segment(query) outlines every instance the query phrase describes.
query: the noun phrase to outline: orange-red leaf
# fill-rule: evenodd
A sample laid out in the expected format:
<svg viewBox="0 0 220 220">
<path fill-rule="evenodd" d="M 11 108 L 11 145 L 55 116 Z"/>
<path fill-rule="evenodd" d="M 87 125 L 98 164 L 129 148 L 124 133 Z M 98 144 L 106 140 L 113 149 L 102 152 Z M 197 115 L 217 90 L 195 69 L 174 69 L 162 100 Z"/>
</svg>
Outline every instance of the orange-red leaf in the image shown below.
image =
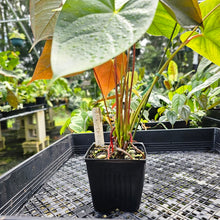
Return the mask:
<svg viewBox="0 0 220 220">
<path fill-rule="evenodd" d="M 105 98 L 106 98 L 110 91 L 115 88 L 115 75 L 114 64 L 114 60 L 109 60 L 109 61 L 105 63 L 94 68 L 94 72 L 96 80 Z M 127 62 L 127 58 L 125 54 L 122 54 L 116 57 L 117 67 L 117 82 L 118 84 L 120 80 L 125 73 L 126 71 Z"/>
<path fill-rule="evenodd" d="M 30 82 L 33 82 L 34 80 L 45 79 L 52 79 L 53 75 L 53 73 L 51 67 L 50 56 L 51 58 L 51 52 L 52 40 L 47 40 L 45 44 L 44 48 L 36 66 L 34 73 Z"/>
</svg>

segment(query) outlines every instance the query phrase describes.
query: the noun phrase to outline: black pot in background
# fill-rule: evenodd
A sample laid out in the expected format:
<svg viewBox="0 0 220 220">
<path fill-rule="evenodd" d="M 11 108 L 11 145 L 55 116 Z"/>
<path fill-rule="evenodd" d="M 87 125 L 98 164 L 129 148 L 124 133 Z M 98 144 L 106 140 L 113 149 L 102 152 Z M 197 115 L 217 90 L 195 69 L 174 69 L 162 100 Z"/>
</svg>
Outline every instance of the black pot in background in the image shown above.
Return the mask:
<svg viewBox="0 0 220 220">
<path fill-rule="evenodd" d="M 36 97 L 36 104 L 46 104 L 46 99 L 43 95 L 42 97 Z"/>
<path fill-rule="evenodd" d="M 204 116 L 202 119 L 202 127 L 219 127 L 220 129 L 220 108 L 214 108 L 216 109 L 211 109 L 207 111 L 207 116 Z"/>
<path fill-rule="evenodd" d="M 207 111 L 207 116 L 210 117 L 220 120 L 220 108 L 215 108 L 217 109 L 211 109 Z"/>
<path fill-rule="evenodd" d="M 168 123 L 168 121 L 159 123 L 160 122 L 151 122 L 145 123 L 146 128 L 149 129 L 166 129 L 164 128 L 170 129 L 175 128 L 173 129 L 180 128 L 189 128 L 190 124 L 190 122 L 189 120 L 187 124 L 184 120 L 180 120 L 175 122 L 173 128 L 172 125 L 169 121 Z"/>
<path fill-rule="evenodd" d="M 91 148 L 93 148 L 94 144 L 88 149 L 85 158 L 89 180 L 93 203 L 94 209 L 99 212 L 103 213 L 107 213 L 116 209 L 123 211 L 133 212 L 138 210 L 141 201 L 141 197 L 143 188 L 145 169 L 146 159 L 140 160 L 111 160 L 91 159 L 87 157 Z M 146 153 L 145 147 L 141 142 L 135 145 Z"/>
</svg>

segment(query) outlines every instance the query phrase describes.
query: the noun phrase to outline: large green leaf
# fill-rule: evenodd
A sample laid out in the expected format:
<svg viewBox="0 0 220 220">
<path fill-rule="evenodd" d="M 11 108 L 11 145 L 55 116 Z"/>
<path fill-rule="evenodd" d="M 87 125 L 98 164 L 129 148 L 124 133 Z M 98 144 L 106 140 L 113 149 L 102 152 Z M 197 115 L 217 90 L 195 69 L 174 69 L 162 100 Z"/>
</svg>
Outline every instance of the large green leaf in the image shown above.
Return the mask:
<svg viewBox="0 0 220 220">
<path fill-rule="evenodd" d="M 159 36 L 164 36 L 168 38 L 168 39 L 170 38 L 176 23 L 176 21 L 174 20 L 163 6 L 159 1 L 158 6 L 155 15 L 154 19 L 150 27 L 147 32 L 148 33 L 152 35 Z M 180 27 L 177 23 L 177 26 L 173 35 L 173 38 L 175 38 L 179 31 Z"/>
<path fill-rule="evenodd" d="M 59 13 L 59 11 L 53 11 L 62 5 L 62 0 L 37 0 L 39 1 L 34 0 L 30 0 L 30 9 L 31 25 L 35 41 L 32 47 L 42 40 L 48 39 L 48 38 L 53 36 L 53 34 L 55 26 Z"/>
<path fill-rule="evenodd" d="M 186 28 L 190 28 L 198 25 L 202 23 L 202 18 L 201 13 L 198 2 L 197 0 L 160 0 L 166 9 L 169 13 L 182 27 Z"/>
<path fill-rule="evenodd" d="M 201 29 L 202 33 L 201 34 L 197 33 L 194 33 L 193 36 L 190 41 L 187 45 L 189 47 L 198 53 L 211 61 L 216 64 L 220 66 L 220 33 L 219 35 L 220 29 L 220 7 L 218 7 L 212 14 L 207 17 L 203 23 L 204 25 L 204 29 Z M 202 14 L 203 18 L 205 16 L 220 3 L 220 0 L 206 0 L 200 4 Z M 181 41 L 185 41 L 191 32 L 187 32 L 182 35 L 181 36 Z"/>
<path fill-rule="evenodd" d="M 52 57 L 51 59 L 54 78 L 67 75 L 71 73 L 79 72 L 90 69 L 103 63 L 120 54 L 134 44 L 147 30 L 151 24 L 155 13 L 158 2 L 157 0 L 130 0 L 118 10 L 115 9 L 115 0 L 67 0 L 65 3 L 59 16 L 54 35 L 52 49 Z"/>
</svg>

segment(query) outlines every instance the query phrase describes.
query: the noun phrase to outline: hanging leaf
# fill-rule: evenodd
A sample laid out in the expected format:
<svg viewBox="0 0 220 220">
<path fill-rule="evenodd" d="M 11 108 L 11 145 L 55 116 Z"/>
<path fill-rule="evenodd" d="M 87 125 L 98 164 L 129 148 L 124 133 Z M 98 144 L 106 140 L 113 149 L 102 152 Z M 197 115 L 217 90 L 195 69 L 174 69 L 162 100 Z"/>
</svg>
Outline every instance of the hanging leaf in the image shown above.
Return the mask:
<svg viewBox="0 0 220 220">
<path fill-rule="evenodd" d="M 200 8 L 197 0 L 183 0 L 185 1 L 177 0 L 160 0 L 163 5 L 169 13 L 182 27 L 187 28 L 191 28 L 198 25 L 202 24 L 202 18 Z"/>
<path fill-rule="evenodd" d="M 114 63 L 114 59 L 113 61 L 112 59 L 107 62 L 94 68 L 95 77 L 97 82 L 97 83 L 102 91 L 103 94 L 106 99 L 107 97 L 107 96 L 112 89 L 115 88 L 115 78 Z M 125 54 L 121 54 L 116 58 L 117 64 L 117 79 L 118 79 L 117 83 L 119 83 L 121 78 L 125 73 L 125 69 L 127 65 L 127 58 Z"/>
<path fill-rule="evenodd" d="M 7 98 L 6 98 L 9 104 L 10 105 L 14 108 L 17 108 L 18 104 L 18 100 L 16 96 L 11 90 L 7 88 Z"/>
<path fill-rule="evenodd" d="M 39 1 L 34 0 L 30 0 L 30 10 L 31 26 L 33 34 L 35 39 L 34 43 L 32 47 L 34 47 L 39 41 L 48 39 L 49 38 L 53 36 L 55 26 L 59 13 L 59 11 L 54 11 L 54 9 L 56 9 L 62 5 L 62 0 L 37 0 Z"/>
<path fill-rule="evenodd" d="M 176 62 L 172 60 L 169 62 L 168 71 L 168 79 L 172 82 L 177 81 L 178 79 L 178 67 L 176 63 L 174 63 Z"/>
<path fill-rule="evenodd" d="M 51 79 L 53 75 L 50 62 L 51 54 L 51 50 L 52 40 L 47 40 L 45 44 L 44 48 L 41 55 L 39 59 L 33 75 L 31 80 L 30 83 L 34 81 L 34 80 L 45 79 Z"/>
<path fill-rule="evenodd" d="M 54 73 L 54 77 L 60 77 L 68 74 L 90 69 L 102 64 L 117 56 L 129 48 L 140 39 L 150 26 L 154 16 L 158 2 L 158 0 L 135 0 L 123 1 L 125 4 L 117 10 L 115 9 L 114 0 L 86 0 L 82 1 L 74 0 L 67 0 L 64 5 L 58 19 L 55 29 L 52 50 L 52 68 Z"/>
<path fill-rule="evenodd" d="M 189 47 L 198 53 L 214 63 L 220 66 L 220 37 L 219 33 L 220 27 L 220 7 L 218 7 L 214 12 L 207 17 L 203 23 L 204 25 L 204 29 L 201 29 L 202 34 L 195 32 L 197 33 L 194 33 L 190 41 L 187 45 Z M 206 0 L 200 4 L 202 14 L 203 18 L 205 16 L 220 3 L 220 0 Z M 184 42 L 191 33 L 191 31 L 190 31 L 181 35 L 180 39 Z"/>
<path fill-rule="evenodd" d="M 176 24 L 176 22 L 170 15 L 161 3 L 159 1 L 158 6 L 155 15 L 154 19 L 150 27 L 147 31 L 149 34 L 157 36 L 164 36 L 170 39 L 171 35 Z M 179 31 L 180 27 L 181 26 L 177 24 L 177 26 L 173 35 L 173 37 L 172 39 L 176 37 Z"/>
</svg>

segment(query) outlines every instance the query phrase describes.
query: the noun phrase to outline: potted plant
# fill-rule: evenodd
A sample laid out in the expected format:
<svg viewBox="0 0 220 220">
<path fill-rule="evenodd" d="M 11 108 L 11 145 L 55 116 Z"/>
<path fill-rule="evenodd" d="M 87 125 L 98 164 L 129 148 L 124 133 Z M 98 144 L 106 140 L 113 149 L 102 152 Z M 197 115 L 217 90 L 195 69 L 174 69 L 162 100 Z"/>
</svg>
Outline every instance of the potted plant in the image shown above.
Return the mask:
<svg viewBox="0 0 220 220">
<path fill-rule="evenodd" d="M 125 211 L 134 211 L 138 209 L 142 190 L 146 155 L 145 148 L 141 145 L 135 146 L 133 141 L 134 135 L 133 130 L 138 124 L 139 116 L 159 78 L 175 55 L 187 45 L 219 66 L 220 44 L 214 33 L 218 31 L 220 24 L 219 20 L 220 8 L 220 0 L 207 0 L 199 5 L 197 0 L 172 1 L 164 0 L 159 1 L 143 0 L 111 1 L 107 0 L 83 1 L 67 0 L 63 6 L 56 23 L 55 30 L 50 33 L 53 38 L 53 42 L 47 41 L 38 65 L 43 65 L 47 59 L 47 66 L 51 64 L 51 75 L 55 79 L 62 76 L 76 75 L 87 69 L 94 68 L 94 73 L 98 84 L 101 90 L 106 104 L 108 92 L 115 88 L 116 113 L 110 136 L 110 144 L 101 146 L 92 146 L 86 154 L 86 159 L 89 173 L 92 195 L 95 209 L 103 212 L 118 208 Z M 171 42 L 180 29 L 180 25 L 186 28 L 193 28 L 181 35 L 182 43 L 170 57 L 165 61 L 156 74 L 152 84 L 143 96 L 139 105 L 135 111 L 131 111 L 130 105 L 132 101 L 132 86 L 134 77 L 135 61 L 135 44 L 147 30 L 150 34 L 169 36 Z M 137 182 L 130 179 L 132 175 L 136 178 Z M 133 194 L 138 194 L 138 198 L 133 198 Z M 46 27 L 50 21 L 45 21 Z M 93 167 L 98 173 L 93 173 Z M 130 201 L 135 201 L 131 207 Z M 41 72 L 34 72 L 39 76 Z M 123 175 L 118 171 L 122 169 Z M 128 171 L 133 171 L 130 176 Z M 210 29 L 213 33 L 210 37 Z M 51 56 L 45 56 L 51 52 Z M 93 186 L 92 180 L 96 181 Z M 48 15 L 52 14 L 51 9 Z M 199 28 L 201 33 L 197 32 Z M 105 184 L 100 186 L 101 182 Z M 45 34 L 45 38 L 49 37 Z"/>
<path fill-rule="evenodd" d="M 13 45 L 14 46 L 23 47 L 24 45 L 25 35 L 23 33 L 19 33 L 18 30 L 14 30 L 13 32 L 9 33 L 9 38 L 11 41 Z"/>
</svg>

